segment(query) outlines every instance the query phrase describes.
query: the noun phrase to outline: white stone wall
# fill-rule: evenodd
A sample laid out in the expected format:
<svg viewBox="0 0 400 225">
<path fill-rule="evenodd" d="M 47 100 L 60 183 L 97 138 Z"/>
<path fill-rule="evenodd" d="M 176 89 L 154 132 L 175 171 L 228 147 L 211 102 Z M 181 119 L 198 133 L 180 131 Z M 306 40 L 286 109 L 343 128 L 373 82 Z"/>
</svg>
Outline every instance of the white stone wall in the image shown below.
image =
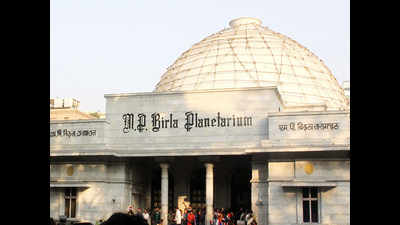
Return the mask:
<svg viewBox="0 0 400 225">
<path fill-rule="evenodd" d="M 63 215 L 64 214 L 63 207 L 65 203 L 64 202 L 64 191 L 63 193 L 62 189 L 57 188 L 51 188 L 50 191 L 50 217 L 52 217 L 54 219 L 58 219 L 59 215 Z"/>
<path fill-rule="evenodd" d="M 72 184 L 72 186 L 89 186 L 87 187 L 79 187 L 77 194 L 77 210 L 76 218 L 80 220 L 87 220 L 93 222 L 102 218 L 106 219 L 114 212 L 121 211 L 125 211 L 130 203 L 131 192 L 132 188 L 131 182 L 131 178 L 126 176 L 126 165 L 123 163 L 113 163 L 101 164 L 85 163 L 73 162 L 75 163 L 56 164 L 52 164 L 50 168 L 50 180 L 52 185 L 65 185 Z M 64 189 L 59 187 L 52 187 L 50 197 L 50 206 L 51 216 L 58 219 L 59 215 L 64 215 Z M 71 175 L 71 166 L 73 172 Z"/>
<path fill-rule="evenodd" d="M 322 223 L 327 224 L 350 224 L 350 186 L 349 182 L 337 182 L 336 188 L 329 189 L 321 193 L 321 219 Z"/>
<path fill-rule="evenodd" d="M 124 211 L 127 209 L 128 205 L 127 199 L 129 199 L 129 189 L 130 185 L 123 183 L 102 183 L 99 182 L 95 183 L 89 183 L 90 187 L 83 191 L 78 193 L 78 200 L 79 204 L 78 209 L 77 218 L 83 220 L 88 220 L 94 222 L 102 218 L 107 219 L 113 212 Z"/>
<path fill-rule="evenodd" d="M 346 160 L 296 160 L 294 165 L 295 169 L 295 179 L 304 180 L 323 180 L 335 182 L 337 181 L 340 182 L 346 181 L 347 183 L 350 179 L 350 161 Z M 312 164 L 313 170 L 311 174 L 307 174 L 305 168 L 307 164 Z"/>
<path fill-rule="evenodd" d="M 236 151 L 243 152 L 243 148 L 255 147 L 259 146 L 259 141 L 266 138 L 266 112 L 277 112 L 281 104 L 277 96 L 276 88 L 256 89 L 229 91 L 218 91 L 183 93 L 151 93 L 119 95 L 106 95 L 106 117 L 110 124 L 107 134 L 108 146 L 116 153 L 123 155 L 143 156 L 148 155 L 175 155 L 228 154 Z M 194 127 L 188 132 L 185 128 L 186 118 L 185 113 L 191 111 L 200 117 L 216 118 L 219 111 L 221 117 L 252 117 L 252 126 L 234 126 L 230 120 L 230 126 L 220 127 L 208 127 L 198 128 Z M 163 118 L 168 120 L 171 113 L 174 119 L 178 120 L 178 128 L 162 128 L 157 132 L 152 132 L 152 121 L 151 114 L 156 112 L 161 113 Z M 127 133 L 123 132 L 124 124 L 123 115 L 128 113 L 134 114 L 134 128 L 138 125 L 138 114 L 142 113 L 146 115 L 146 130 L 142 132 L 131 130 Z"/>
<path fill-rule="evenodd" d="M 285 184 L 300 182 L 305 183 L 309 182 L 330 183 L 334 183 L 337 187 L 320 187 L 320 200 L 319 204 L 320 212 L 319 218 L 321 224 L 350 224 L 350 175 L 349 171 L 350 162 L 347 160 L 294 160 L 287 162 L 268 162 L 269 175 L 268 182 L 268 224 L 298 224 L 302 223 L 302 187 L 281 187 Z M 312 164 L 312 170 L 309 169 Z"/>
<path fill-rule="evenodd" d="M 121 182 L 128 181 L 130 178 L 126 175 L 125 171 L 126 163 L 106 163 L 108 164 L 100 163 L 93 163 L 71 162 L 67 162 L 63 163 L 54 163 L 50 165 L 50 180 L 57 182 L 82 182 L 80 183 L 89 182 L 102 182 L 106 181 L 111 182 Z M 71 166 L 72 170 L 72 174 L 69 174 L 68 171 Z"/>
<path fill-rule="evenodd" d="M 301 223 L 297 219 L 297 214 L 303 211 L 297 212 L 297 204 L 298 204 L 296 191 L 284 189 L 281 187 L 279 182 L 269 182 L 268 197 L 269 195 L 268 204 L 268 225 L 279 224 L 292 224 Z"/>
<path fill-rule="evenodd" d="M 54 156 L 66 154 L 66 155 L 79 154 L 95 154 L 100 151 L 104 152 L 105 146 L 105 130 L 108 124 L 107 121 L 98 119 L 100 120 L 79 120 L 57 121 L 50 121 L 50 154 Z"/>
</svg>

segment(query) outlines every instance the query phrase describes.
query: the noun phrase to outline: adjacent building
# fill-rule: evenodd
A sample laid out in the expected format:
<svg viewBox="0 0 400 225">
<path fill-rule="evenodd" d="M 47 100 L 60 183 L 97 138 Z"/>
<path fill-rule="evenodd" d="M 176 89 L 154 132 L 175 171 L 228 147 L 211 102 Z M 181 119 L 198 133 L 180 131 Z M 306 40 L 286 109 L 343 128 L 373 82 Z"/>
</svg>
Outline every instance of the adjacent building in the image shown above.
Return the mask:
<svg viewBox="0 0 400 225">
<path fill-rule="evenodd" d="M 88 113 L 83 112 L 79 110 L 79 106 L 80 102 L 78 100 L 71 98 L 53 98 L 55 99 L 50 99 L 50 119 L 51 121 L 58 120 L 82 120 L 95 119 L 101 116 L 100 115 L 98 116 Z"/>
<path fill-rule="evenodd" d="M 350 149 L 349 102 L 343 89 L 325 64 L 313 53 L 295 41 L 262 25 L 260 20 L 246 17 L 232 20 L 229 27 L 205 38 L 186 51 L 169 67 L 152 92 L 111 94 L 105 94 L 106 106 L 105 118 L 80 120 L 50 120 L 50 215 L 54 218 L 64 215 L 71 219 L 94 221 L 106 218 L 116 211 L 124 211 L 131 203 L 136 208 L 160 208 L 165 222 L 167 212 L 175 207 L 206 208 L 206 225 L 211 220 L 213 208 L 252 209 L 259 225 L 316 223 L 321 224 L 350 224 Z"/>
</svg>

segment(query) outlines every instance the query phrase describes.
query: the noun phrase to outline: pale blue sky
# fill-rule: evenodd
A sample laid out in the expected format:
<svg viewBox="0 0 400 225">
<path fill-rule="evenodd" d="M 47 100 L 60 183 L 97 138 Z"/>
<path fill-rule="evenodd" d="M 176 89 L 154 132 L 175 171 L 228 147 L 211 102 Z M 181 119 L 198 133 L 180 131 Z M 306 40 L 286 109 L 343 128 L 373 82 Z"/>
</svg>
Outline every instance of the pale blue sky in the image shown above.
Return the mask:
<svg viewBox="0 0 400 225">
<path fill-rule="evenodd" d="M 323 60 L 340 83 L 350 79 L 350 0 L 277 0 L 273 1 L 233 0 L 203 0 L 199 1 L 177 0 L 172 1 L 84 0 L 51 0 L 51 49 L 50 96 L 64 98 L 71 97 L 80 101 L 80 110 L 85 111 L 105 111 L 105 103 L 104 94 L 151 92 L 165 71 L 180 55 L 194 44 L 212 34 L 229 27 L 229 21 L 239 17 L 255 17 L 262 20 L 262 25 L 291 38 L 307 48 Z"/>
</svg>

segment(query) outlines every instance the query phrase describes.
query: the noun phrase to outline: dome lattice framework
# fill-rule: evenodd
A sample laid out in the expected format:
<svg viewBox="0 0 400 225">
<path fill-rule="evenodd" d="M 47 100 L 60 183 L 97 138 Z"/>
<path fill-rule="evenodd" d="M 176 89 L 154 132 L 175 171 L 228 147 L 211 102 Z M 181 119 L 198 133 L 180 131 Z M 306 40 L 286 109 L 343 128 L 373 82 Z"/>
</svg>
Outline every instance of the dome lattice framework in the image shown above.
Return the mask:
<svg viewBox="0 0 400 225">
<path fill-rule="evenodd" d="M 348 109 L 348 100 L 338 82 L 324 63 L 317 56 L 295 41 L 284 35 L 273 31 L 266 27 L 261 26 L 261 21 L 254 18 L 239 18 L 230 22 L 230 27 L 209 36 L 194 45 L 186 51 L 169 67 L 156 86 L 155 92 L 201 90 L 234 88 L 265 87 L 276 86 L 286 106 L 301 106 L 313 104 L 325 104 L 330 108 Z"/>
</svg>

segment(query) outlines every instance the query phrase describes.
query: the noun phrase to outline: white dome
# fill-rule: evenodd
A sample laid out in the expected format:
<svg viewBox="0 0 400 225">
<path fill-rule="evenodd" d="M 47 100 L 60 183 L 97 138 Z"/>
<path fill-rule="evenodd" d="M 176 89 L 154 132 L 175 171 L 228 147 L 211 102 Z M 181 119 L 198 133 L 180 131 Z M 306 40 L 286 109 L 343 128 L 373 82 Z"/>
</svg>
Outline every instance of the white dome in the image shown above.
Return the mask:
<svg viewBox="0 0 400 225">
<path fill-rule="evenodd" d="M 292 39 L 262 26 L 259 19 L 245 17 L 233 20 L 229 23 L 231 27 L 209 36 L 194 45 L 180 56 L 168 69 L 156 86 L 155 92 L 220 89 L 231 88 L 264 87 L 276 86 L 286 106 L 301 106 L 313 104 L 325 104 L 330 108 L 336 108 L 347 109 L 349 104 L 343 90 L 331 72 L 317 56 Z"/>
</svg>

